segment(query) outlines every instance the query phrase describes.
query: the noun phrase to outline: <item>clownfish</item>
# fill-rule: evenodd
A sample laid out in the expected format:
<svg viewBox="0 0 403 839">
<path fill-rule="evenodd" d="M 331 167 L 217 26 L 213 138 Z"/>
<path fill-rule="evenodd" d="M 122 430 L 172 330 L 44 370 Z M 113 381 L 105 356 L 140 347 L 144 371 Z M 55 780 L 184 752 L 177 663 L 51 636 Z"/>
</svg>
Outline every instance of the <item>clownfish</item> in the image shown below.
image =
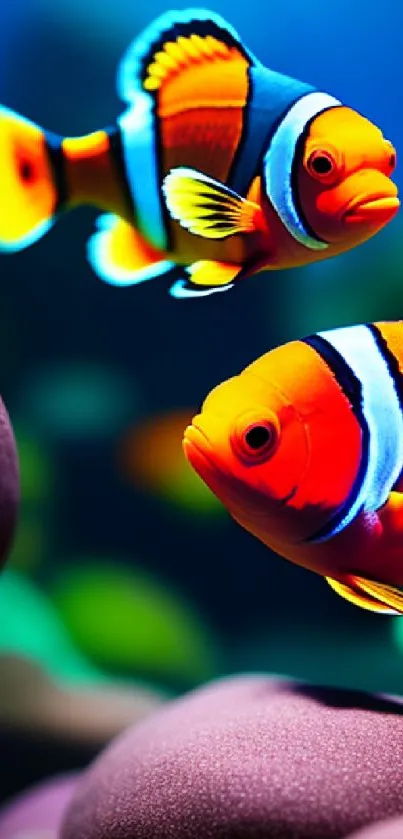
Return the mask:
<svg viewBox="0 0 403 839">
<path fill-rule="evenodd" d="M 5 108 L 0 108 L 0 249 L 8 252 L 22 249 L 42 236 L 62 212 L 85 203 L 103 209 L 88 245 L 88 259 L 96 273 L 109 284 L 131 285 L 183 267 L 183 275 L 174 282 L 170 292 L 175 298 L 202 295 L 231 288 L 235 281 L 263 270 L 289 268 L 334 256 L 369 239 L 393 217 L 399 206 L 397 189 L 390 178 L 396 163 L 396 150 L 374 124 L 330 95 L 310 85 L 265 68 L 243 44 L 235 30 L 216 14 L 199 9 L 165 14 L 132 43 L 118 69 L 118 91 L 127 108 L 112 127 L 78 138 L 61 138 Z"/>
<path fill-rule="evenodd" d="M 185 432 L 183 446 L 188 461 L 238 523 L 281 556 L 324 577 L 338 594 L 364 609 L 391 614 L 403 614 L 403 321 L 354 326 L 321 332 L 271 350 L 235 376 L 214 388 Z"/>
</svg>

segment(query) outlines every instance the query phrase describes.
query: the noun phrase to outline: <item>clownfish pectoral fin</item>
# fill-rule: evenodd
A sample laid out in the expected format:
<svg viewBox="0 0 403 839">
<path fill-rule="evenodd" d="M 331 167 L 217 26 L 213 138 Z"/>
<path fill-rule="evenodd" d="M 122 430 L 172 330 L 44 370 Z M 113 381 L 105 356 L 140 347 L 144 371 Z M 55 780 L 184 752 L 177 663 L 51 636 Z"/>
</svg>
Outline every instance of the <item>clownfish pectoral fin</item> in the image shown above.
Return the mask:
<svg viewBox="0 0 403 839">
<path fill-rule="evenodd" d="M 241 196 L 223 184 L 193 169 L 179 167 L 170 171 L 163 181 L 163 190 L 168 210 L 172 218 L 191 233 L 209 239 L 220 239 L 240 233 L 250 233 L 263 228 L 265 223 L 261 206 Z"/>
<path fill-rule="evenodd" d="M 43 130 L 32 122 L 4 107 L 0 108 L 0 252 L 15 252 L 27 247 L 45 234 L 54 222 L 56 214 L 61 208 L 63 200 L 60 187 L 57 183 L 56 166 L 60 161 L 61 153 L 61 139 Z"/>
<path fill-rule="evenodd" d="M 217 62 L 229 64 L 231 60 L 240 60 L 249 66 L 260 63 L 254 57 L 244 46 L 237 32 L 222 18 L 214 12 L 202 9 L 191 9 L 182 11 L 172 11 L 164 14 L 148 27 L 129 47 L 120 64 L 118 75 L 118 92 L 123 100 L 132 103 L 141 91 L 153 95 L 176 75 L 203 63 L 216 66 Z"/>
<path fill-rule="evenodd" d="M 381 584 L 374 583 L 361 577 L 353 575 L 343 575 L 343 581 L 334 579 L 329 577 L 324 577 L 334 591 L 349 602 L 364 609 L 375 612 L 392 615 L 403 614 L 403 597 L 402 593 L 392 587 Z"/>
<path fill-rule="evenodd" d="M 132 226 L 122 219 L 113 215 L 107 214 L 99 217 L 97 223 L 98 230 L 90 239 L 87 246 L 87 254 L 89 262 L 97 275 L 106 283 L 120 286 L 137 284 L 168 272 L 177 266 L 173 263 L 165 259 L 163 254 L 147 243 L 143 238 Z"/>
</svg>

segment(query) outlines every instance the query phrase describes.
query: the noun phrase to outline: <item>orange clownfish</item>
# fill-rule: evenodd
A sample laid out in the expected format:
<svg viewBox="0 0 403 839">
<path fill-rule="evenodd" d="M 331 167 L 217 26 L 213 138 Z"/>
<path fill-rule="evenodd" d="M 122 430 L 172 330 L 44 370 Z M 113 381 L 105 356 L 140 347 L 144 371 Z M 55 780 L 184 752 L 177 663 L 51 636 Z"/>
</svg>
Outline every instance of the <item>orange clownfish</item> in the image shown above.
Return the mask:
<svg viewBox="0 0 403 839">
<path fill-rule="evenodd" d="M 127 107 L 114 126 L 80 138 L 62 138 L 42 129 L 5 108 L 0 108 L 0 159 L 1 163 L 0 250 L 17 252 L 44 234 L 61 212 L 85 203 L 108 212 L 99 218 L 97 231 L 89 241 L 88 258 L 96 273 L 106 282 L 117 285 L 135 284 L 183 266 L 184 274 L 170 289 L 173 297 L 204 295 L 230 288 L 235 281 L 265 269 L 289 268 L 336 255 L 370 238 L 393 217 L 399 206 L 396 187 L 390 179 L 396 160 L 395 148 L 370 121 L 325 92 L 264 67 L 243 44 L 234 29 L 215 13 L 199 10 L 165 13 L 130 46 L 119 68 L 118 90 Z"/>
<path fill-rule="evenodd" d="M 392 614 L 403 614 L 403 321 L 347 327 L 318 333 L 276 348 L 259 358 L 241 373 L 216 387 L 206 399 L 199 414 L 185 432 L 183 448 L 190 463 L 239 524 L 283 557 L 325 577 L 335 591 L 348 600 L 368 610 Z"/>
</svg>

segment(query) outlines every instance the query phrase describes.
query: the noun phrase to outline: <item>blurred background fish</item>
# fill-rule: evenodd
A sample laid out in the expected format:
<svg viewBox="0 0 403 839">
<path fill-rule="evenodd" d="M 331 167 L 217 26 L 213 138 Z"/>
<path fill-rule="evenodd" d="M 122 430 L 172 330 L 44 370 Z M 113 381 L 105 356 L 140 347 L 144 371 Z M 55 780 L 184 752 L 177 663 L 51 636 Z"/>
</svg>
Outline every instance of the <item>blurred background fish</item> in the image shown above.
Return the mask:
<svg viewBox="0 0 403 839">
<path fill-rule="evenodd" d="M 174 297 L 205 295 L 231 288 L 234 281 L 266 269 L 289 268 L 328 258 L 360 244 L 380 230 L 399 210 L 396 185 L 389 179 L 396 165 L 396 149 L 375 125 L 331 95 L 265 67 L 247 50 L 236 31 L 213 11 L 195 10 L 168 12 L 152 24 L 128 49 L 119 67 L 118 92 L 129 107 L 111 128 L 77 138 L 60 138 L 4 107 L 0 109 L 0 154 L 1 160 L 0 249 L 11 252 L 24 248 L 44 234 L 61 212 L 86 203 L 110 212 L 97 220 L 98 232 L 91 237 L 88 248 L 89 260 L 100 277 L 114 284 L 135 284 L 175 270 L 175 266 L 187 266 L 188 283 L 179 278 L 170 291 Z"/>
<path fill-rule="evenodd" d="M 333 589 L 349 601 L 371 611 L 403 615 L 403 321 L 333 329 L 278 347 L 255 361 L 241 373 L 214 388 L 204 402 L 201 410 L 185 431 L 183 446 L 189 462 L 230 511 L 236 521 L 282 556 L 325 577 Z"/>
<path fill-rule="evenodd" d="M 85 206 L 67 215 L 31 248 L 1 258 L 0 390 L 14 426 L 21 466 L 21 513 L 11 558 L 0 577 L 0 633 L 2 656 L 21 663 L 13 681 L 26 708 L 4 695 L 11 668 L 0 670 L 0 692 L 8 701 L 0 731 L 3 760 L 0 789 L 5 796 L 42 777 L 82 766 L 94 752 L 94 742 L 84 742 L 96 690 L 99 694 L 97 745 L 128 712 L 104 717 L 100 689 L 120 689 L 170 696 L 216 675 L 247 670 L 286 673 L 309 680 L 393 693 L 403 692 L 403 621 L 398 617 L 373 615 L 336 596 L 320 577 L 283 560 L 236 524 L 187 463 L 180 447 L 183 431 L 207 392 L 274 347 L 315 331 L 402 317 L 403 230 L 400 213 L 372 240 L 334 259 L 284 272 L 281 284 L 263 275 L 235 285 L 231 292 L 178 304 L 165 293 L 172 281 L 168 276 L 120 292 L 97 279 L 83 257 L 83 242 L 91 236 L 97 211 Z M 100 0 L 96 7 L 81 0 L 18 0 L 0 5 L 0 102 L 40 125 L 56 127 L 62 135 L 84 136 L 96 126 L 111 125 L 122 108 L 115 90 L 116 67 L 129 41 L 169 7 L 158 0 L 153 4 Z M 375 0 L 329 4 L 286 0 L 268 10 L 255 0 L 240 4 L 219 0 L 212 7 L 240 32 L 243 40 L 265 65 L 330 92 L 371 119 L 395 145 L 399 159 L 403 123 L 400 102 L 402 6 L 399 0 L 380 7 Z M 32 696 L 39 694 L 39 670 L 57 688 L 40 690 L 41 708 L 32 709 Z M 34 733 L 32 719 L 48 721 L 46 742 Z M 16 714 L 30 723 L 30 736 L 22 739 Z M 22 660 L 31 664 L 32 679 L 21 679 Z M 393 177 L 401 192 L 402 176 L 399 162 Z M 56 695 L 65 711 L 65 719 L 54 711 Z M 65 723 L 74 693 L 74 721 Z"/>
</svg>

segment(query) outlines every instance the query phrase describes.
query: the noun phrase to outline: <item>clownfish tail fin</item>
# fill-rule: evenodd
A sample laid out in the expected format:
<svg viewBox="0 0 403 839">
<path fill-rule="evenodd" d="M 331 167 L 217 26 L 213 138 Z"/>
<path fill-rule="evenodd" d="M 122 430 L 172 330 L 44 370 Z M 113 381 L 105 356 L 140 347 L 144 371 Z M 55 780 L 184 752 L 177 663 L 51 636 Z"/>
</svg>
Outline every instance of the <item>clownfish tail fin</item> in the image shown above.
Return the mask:
<svg viewBox="0 0 403 839">
<path fill-rule="evenodd" d="M 0 106 L 0 252 L 14 252 L 26 248 L 46 233 L 53 223 L 56 216 L 66 202 L 66 189 L 64 180 L 62 138 L 45 131 L 30 121 L 6 108 Z"/>
</svg>

